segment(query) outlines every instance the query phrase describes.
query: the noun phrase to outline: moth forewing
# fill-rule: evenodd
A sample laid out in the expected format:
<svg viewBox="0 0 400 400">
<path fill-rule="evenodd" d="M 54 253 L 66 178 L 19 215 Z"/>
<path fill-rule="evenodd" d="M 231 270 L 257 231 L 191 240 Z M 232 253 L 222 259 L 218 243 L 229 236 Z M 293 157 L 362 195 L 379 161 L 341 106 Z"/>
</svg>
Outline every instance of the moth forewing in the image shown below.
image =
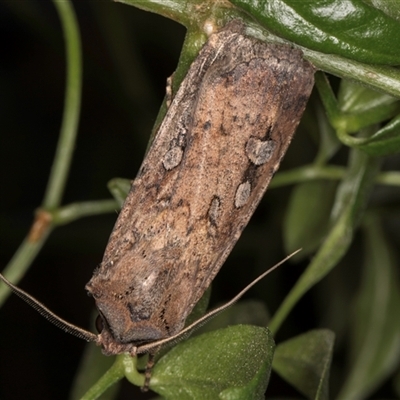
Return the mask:
<svg viewBox="0 0 400 400">
<path fill-rule="evenodd" d="M 284 45 L 267 44 L 243 35 L 243 25 L 234 20 L 221 31 L 211 36 L 191 66 L 173 101 L 132 186 L 109 240 L 102 263 L 86 287 L 94 297 L 105 326 L 101 335 L 102 346 L 107 354 L 115 354 L 176 335 L 183 329 L 186 318 L 211 282 L 235 244 L 262 197 L 288 146 L 301 117 L 313 86 L 314 67 L 304 60 L 300 51 Z"/>
</svg>

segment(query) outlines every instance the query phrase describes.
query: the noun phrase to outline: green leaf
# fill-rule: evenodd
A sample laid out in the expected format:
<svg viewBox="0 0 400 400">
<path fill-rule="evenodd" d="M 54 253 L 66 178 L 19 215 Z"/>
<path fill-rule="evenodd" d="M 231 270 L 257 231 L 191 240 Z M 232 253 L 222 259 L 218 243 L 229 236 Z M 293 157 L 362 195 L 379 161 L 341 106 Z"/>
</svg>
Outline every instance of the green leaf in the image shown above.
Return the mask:
<svg viewBox="0 0 400 400">
<path fill-rule="evenodd" d="M 357 298 L 354 315 L 352 319 L 352 346 L 351 369 L 346 381 L 337 399 L 363 399 L 369 396 L 400 364 L 400 320 L 399 316 L 400 304 L 400 292 L 399 277 L 397 273 L 397 264 L 391 257 L 392 251 L 382 231 L 379 220 L 375 217 L 369 217 L 366 223 L 365 262 L 361 286 Z"/>
<path fill-rule="evenodd" d="M 371 5 L 375 8 L 379 9 L 380 10 L 392 18 L 397 20 L 400 21 L 400 3 L 399 1 L 387 0 L 362 0 L 366 3 Z"/>
<path fill-rule="evenodd" d="M 400 110 L 400 103 L 395 97 L 369 89 L 359 84 L 346 80 L 342 80 L 340 86 L 338 97 L 338 105 L 340 112 L 339 118 L 332 122 L 337 129 L 342 129 L 349 133 L 356 132 L 365 127 L 388 120 L 396 115 Z"/>
<path fill-rule="evenodd" d="M 340 139 L 347 145 L 353 147 L 358 148 L 373 156 L 383 156 L 393 154 L 400 152 L 400 115 L 398 115 L 384 127 L 373 134 L 370 137 L 364 138 L 355 137 L 348 135 L 344 132 L 339 135 Z"/>
<path fill-rule="evenodd" d="M 310 1 L 288 0 L 231 0 L 231 2 L 248 12 L 264 26 L 277 35 L 311 49 L 326 53 L 337 54 L 355 60 L 368 63 L 394 65 L 400 64 L 400 26 L 398 22 L 383 12 L 365 3 L 361 0 L 316 0 Z"/>
<path fill-rule="evenodd" d="M 394 103 L 399 102 L 399 100 L 394 97 L 367 88 L 357 83 L 345 79 L 341 81 L 338 94 L 338 104 L 341 112 L 349 114 L 358 114 L 370 112 L 374 112 L 375 109 L 386 108 Z"/>
<path fill-rule="evenodd" d="M 290 383 L 309 399 L 328 399 L 329 379 L 329 374 L 334 342 L 334 333 L 328 330 L 313 330 L 282 343 L 277 346 L 273 362 L 273 368 L 279 375 Z"/>
<path fill-rule="evenodd" d="M 388 155 L 400 152 L 400 115 L 397 116 L 385 126 L 379 130 L 364 143 L 358 146 L 363 150 L 369 154 L 373 155 L 378 156 Z"/>
<path fill-rule="evenodd" d="M 263 363 L 261 367 L 257 373 L 252 380 L 245 385 L 241 387 L 230 388 L 225 390 L 220 393 L 219 397 L 224 400 L 235 400 L 258 399 L 263 400 L 265 397 L 265 392 L 268 382 L 268 381 L 264 384 L 267 376 L 269 380 L 269 378 L 271 367 L 271 363 Z"/>
<path fill-rule="evenodd" d="M 268 329 L 246 325 L 237 325 L 195 337 L 178 345 L 160 359 L 154 368 L 150 388 L 167 399 L 200 399 L 204 400 L 221 398 L 228 399 L 263 399 L 269 378 L 273 354 L 275 346 L 273 339 Z"/>
<path fill-rule="evenodd" d="M 348 146 L 360 149 L 372 156 L 382 156 L 392 154 L 400 151 L 400 115 L 398 115 L 385 126 L 368 137 L 355 137 L 348 134 L 348 132 L 356 131 L 360 129 L 384 120 L 390 117 L 396 112 L 398 112 L 399 102 L 395 98 L 366 88 L 357 84 L 351 83 L 346 80 L 342 80 L 340 93 L 337 101 L 329 82 L 324 74 L 317 73 L 315 77 L 318 90 L 329 120 L 332 125 L 336 130 L 339 139 Z"/>
<path fill-rule="evenodd" d="M 307 256 L 317 248 L 327 233 L 329 226 L 329 218 L 334 198 L 336 187 L 336 183 L 331 181 L 311 181 L 297 185 L 292 192 L 284 224 L 284 235 L 285 251 L 289 254 L 298 248 L 302 248 L 302 252 L 295 256 L 303 258 Z"/>
<path fill-rule="evenodd" d="M 326 110 L 324 108 L 321 102 L 317 102 L 316 106 L 314 107 L 315 113 L 314 120 L 317 122 L 319 142 L 318 153 L 315 159 L 314 163 L 317 167 L 319 165 L 323 166 L 338 150 L 341 146 L 341 142 L 337 139 L 336 133 L 329 121 Z M 311 129 L 315 130 L 315 126 Z"/>
</svg>

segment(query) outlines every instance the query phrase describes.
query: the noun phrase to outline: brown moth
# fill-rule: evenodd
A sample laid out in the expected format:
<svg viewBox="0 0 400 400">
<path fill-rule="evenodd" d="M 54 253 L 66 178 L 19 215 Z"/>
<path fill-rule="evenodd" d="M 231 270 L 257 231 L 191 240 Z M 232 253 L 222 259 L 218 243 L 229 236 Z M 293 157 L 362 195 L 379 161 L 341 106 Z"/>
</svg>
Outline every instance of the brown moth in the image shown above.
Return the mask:
<svg viewBox="0 0 400 400">
<path fill-rule="evenodd" d="M 8 283 L 22 297 L 37 308 L 50 319 L 58 319 L 60 326 L 84 339 L 98 343 L 107 355 L 125 353 L 136 354 L 156 351 L 160 346 L 192 328 L 184 329 L 185 320 L 212 281 L 243 231 L 278 168 L 303 113 L 314 83 L 314 67 L 303 59 L 301 51 L 286 45 L 268 44 L 243 35 L 244 26 L 238 21 L 233 21 L 218 33 L 212 34 L 189 69 L 157 133 L 126 199 L 106 248 L 103 261 L 85 288 L 94 298 L 101 320 L 101 333 L 95 335 L 60 319 L 25 293 Z M 236 301 L 256 280 L 230 302 Z"/>
<path fill-rule="evenodd" d="M 111 235 L 101 264 L 85 288 L 94 298 L 104 325 L 100 341 L 106 354 L 130 352 L 138 344 L 159 340 L 177 334 L 184 326 L 186 318 L 212 281 L 235 244 L 261 199 L 289 144 L 302 115 L 313 86 L 314 67 L 304 60 L 300 51 L 287 46 L 267 44 L 242 35 L 242 24 L 235 21 L 218 33 L 212 35 L 191 66 L 174 99 L 132 186 Z"/>
</svg>

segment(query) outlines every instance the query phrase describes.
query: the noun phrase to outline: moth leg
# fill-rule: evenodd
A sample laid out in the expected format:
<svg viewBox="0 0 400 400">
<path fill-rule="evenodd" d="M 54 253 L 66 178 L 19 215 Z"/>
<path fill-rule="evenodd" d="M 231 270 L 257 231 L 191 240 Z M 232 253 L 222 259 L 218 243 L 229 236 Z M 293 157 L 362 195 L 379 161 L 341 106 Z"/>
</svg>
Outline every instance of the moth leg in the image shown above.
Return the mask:
<svg viewBox="0 0 400 400">
<path fill-rule="evenodd" d="M 142 392 L 146 392 L 149 390 L 149 386 L 152 372 L 152 369 L 155 363 L 155 356 L 157 351 L 153 351 L 148 353 L 148 359 L 145 370 L 145 379 L 144 386 L 141 388 Z"/>
</svg>

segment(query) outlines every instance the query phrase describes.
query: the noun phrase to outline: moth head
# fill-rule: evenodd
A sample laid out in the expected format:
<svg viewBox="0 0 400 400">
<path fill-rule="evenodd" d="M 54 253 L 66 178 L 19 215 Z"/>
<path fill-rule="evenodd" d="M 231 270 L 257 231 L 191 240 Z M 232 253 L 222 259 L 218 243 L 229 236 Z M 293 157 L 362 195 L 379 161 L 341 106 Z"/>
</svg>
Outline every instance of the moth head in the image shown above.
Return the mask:
<svg viewBox="0 0 400 400">
<path fill-rule="evenodd" d="M 88 293 L 94 298 L 99 314 L 96 321 L 96 327 L 99 332 L 99 337 L 98 342 L 102 346 L 104 354 L 119 354 L 125 352 L 131 353 L 132 349 L 141 344 L 155 341 L 169 335 L 165 330 L 156 315 L 144 300 L 135 304 L 135 299 L 130 296 L 126 287 L 122 282 L 106 280 L 99 278 L 91 281 L 85 286 Z"/>
</svg>

